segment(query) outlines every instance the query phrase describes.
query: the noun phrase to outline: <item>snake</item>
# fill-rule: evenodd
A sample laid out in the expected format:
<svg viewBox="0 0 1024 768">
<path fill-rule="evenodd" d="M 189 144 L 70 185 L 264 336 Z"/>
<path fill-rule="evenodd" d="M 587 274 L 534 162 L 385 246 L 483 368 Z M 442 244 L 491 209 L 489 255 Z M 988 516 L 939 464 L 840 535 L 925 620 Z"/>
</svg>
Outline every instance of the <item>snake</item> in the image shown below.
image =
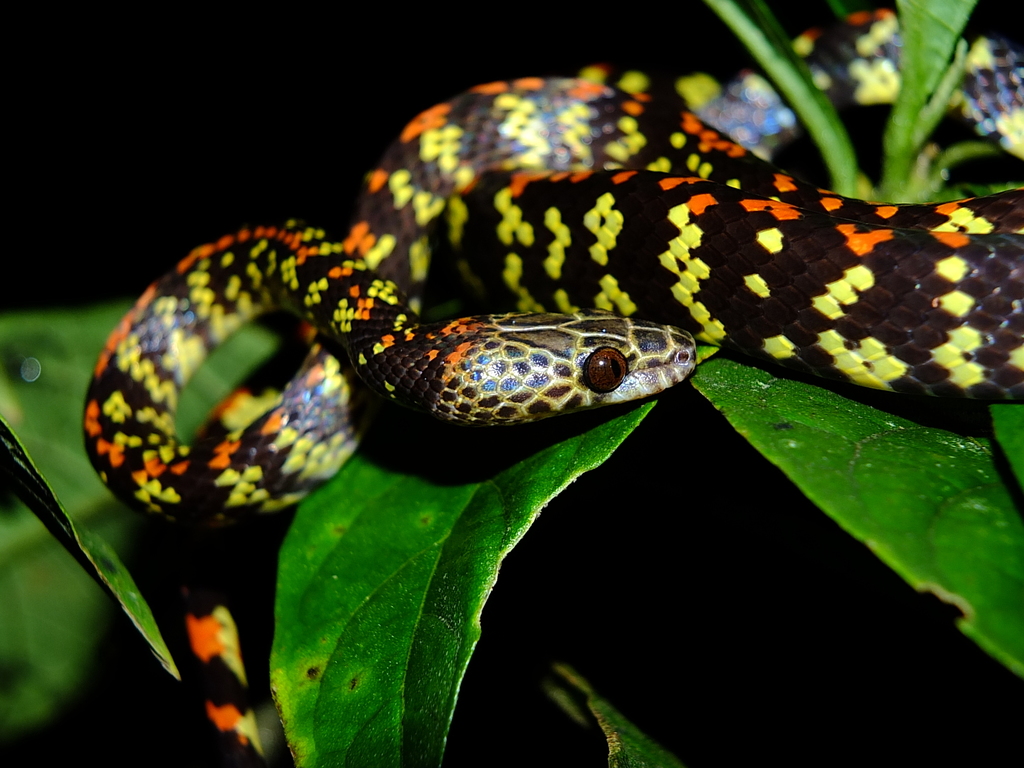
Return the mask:
<svg viewBox="0 0 1024 768">
<path fill-rule="evenodd" d="M 907 394 L 1024 400 L 1024 189 L 934 205 L 878 204 L 842 197 L 788 175 L 699 119 L 676 94 L 656 94 L 581 78 L 524 78 L 481 85 L 424 111 L 409 123 L 368 174 L 344 239 L 296 220 L 274 225 L 248 226 L 195 249 L 144 293 L 106 341 L 85 402 L 86 451 L 101 477 L 122 500 L 139 511 L 186 523 L 217 526 L 291 506 L 339 469 L 365 427 L 366 398 L 349 384 L 355 374 L 381 397 L 463 425 L 511 424 L 646 397 L 683 381 L 695 367 L 694 341 L 724 346 L 768 362 L 834 380 Z M 179 393 L 208 351 L 256 315 L 281 307 L 295 313 L 320 331 L 304 364 L 280 394 L 228 403 L 206 437 L 188 447 L 177 437 L 174 421 Z M 469 285 L 512 295 L 517 314 L 469 316 L 425 325 L 418 317 L 434 241 L 443 232 Z M 1022 100 L 1017 63 L 1009 65 L 1018 78 L 1009 100 Z M 891 14 L 865 20 L 871 26 L 890 22 Z"/>
</svg>

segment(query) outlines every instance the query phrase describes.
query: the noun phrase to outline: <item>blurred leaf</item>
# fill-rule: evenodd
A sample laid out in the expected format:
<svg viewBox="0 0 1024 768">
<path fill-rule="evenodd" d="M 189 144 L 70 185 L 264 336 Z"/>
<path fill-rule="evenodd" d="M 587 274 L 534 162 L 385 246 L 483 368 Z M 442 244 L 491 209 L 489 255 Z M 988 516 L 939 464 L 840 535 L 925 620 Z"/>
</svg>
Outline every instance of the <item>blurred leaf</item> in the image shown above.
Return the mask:
<svg viewBox="0 0 1024 768">
<path fill-rule="evenodd" d="M 85 529 L 79 530 L 4 420 L 0 416 L 0 475 L 4 475 L 17 490 L 17 494 L 77 562 L 124 611 L 145 639 L 162 666 L 176 679 L 180 679 L 180 674 L 157 627 L 150 608 L 140 594 L 131 576 L 114 551 L 101 537 Z"/>
<path fill-rule="evenodd" d="M 100 569 L 135 615 L 132 620 L 157 633 L 114 550 L 129 551 L 132 535 L 144 521 L 118 504 L 93 471 L 83 448 L 82 424 L 84 396 L 100 348 L 130 304 L 123 302 L 74 310 L 60 309 L 0 314 L 0 412 L 18 429 L 20 445 L 5 432 L 0 491 L 31 491 L 57 539 L 11 494 L 0 494 L 0 739 L 9 739 L 51 717 L 72 699 L 94 670 L 93 657 L 103 639 L 113 607 L 91 581 Z M 272 334 L 250 326 L 210 358 L 185 393 L 182 408 L 195 424 L 200 417 L 191 415 L 230 390 L 241 371 L 249 370 L 277 344 Z M 72 566 L 60 544 L 68 545 L 82 567 Z M 57 499 L 74 514 L 74 526 L 56 504 Z"/>
</svg>

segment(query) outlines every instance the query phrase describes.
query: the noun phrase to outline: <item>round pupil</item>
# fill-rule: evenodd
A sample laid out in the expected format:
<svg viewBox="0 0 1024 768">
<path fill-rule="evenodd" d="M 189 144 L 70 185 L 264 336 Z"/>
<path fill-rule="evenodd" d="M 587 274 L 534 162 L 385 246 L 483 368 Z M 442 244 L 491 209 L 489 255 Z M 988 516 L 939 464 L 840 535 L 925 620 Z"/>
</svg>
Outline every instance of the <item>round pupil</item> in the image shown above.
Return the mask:
<svg viewBox="0 0 1024 768">
<path fill-rule="evenodd" d="M 627 370 L 627 364 L 623 355 L 617 350 L 610 348 L 599 348 L 590 355 L 584 367 L 584 379 L 587 387 L 596 392 L 603 393 L 612 391 L 618 387 L 625 377 Z"/>
</svg>

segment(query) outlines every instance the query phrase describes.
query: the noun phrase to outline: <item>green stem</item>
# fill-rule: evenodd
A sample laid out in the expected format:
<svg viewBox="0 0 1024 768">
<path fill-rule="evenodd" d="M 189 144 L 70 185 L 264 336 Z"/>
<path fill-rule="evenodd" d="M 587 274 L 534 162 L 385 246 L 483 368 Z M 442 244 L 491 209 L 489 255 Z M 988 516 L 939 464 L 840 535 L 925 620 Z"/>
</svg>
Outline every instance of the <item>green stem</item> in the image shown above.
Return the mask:
<svg viewBox="0 0 1024 768">
<path fill-rule="evenodd" d="M 814 86 L 807 66 L 792 50 L 788 37 L 762 0 L 748 0 L 741 5 L 733 0 L 704 0 L 707 4 L 744 44 L 758 63 L 774 82 L 817 145 L 829 170 L 833 189 L 840 194 L 853 196 L 856 192 L 857 164 L 852 144 L 835 110 L 821 91 Z"/>
</svg>

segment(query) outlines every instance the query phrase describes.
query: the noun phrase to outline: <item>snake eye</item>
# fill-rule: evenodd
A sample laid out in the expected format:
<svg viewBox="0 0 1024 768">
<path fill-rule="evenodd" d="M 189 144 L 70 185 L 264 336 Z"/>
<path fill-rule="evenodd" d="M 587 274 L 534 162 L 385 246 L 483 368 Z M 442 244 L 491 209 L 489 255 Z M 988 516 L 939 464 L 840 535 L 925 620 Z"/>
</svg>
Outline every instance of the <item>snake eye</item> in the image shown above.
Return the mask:
<svg viewBox="0 0 1024 768">
<path fill-rule="evenodd" d="M 583 367 L 583 377 L 585 385 L 594 392 L 605 393 L 615 390 L 622 382 L 628 371 L 627 361 L 621 352 L 613 348 L 601 347 L 594 351 L 587 359 Z"/>
</svg>

